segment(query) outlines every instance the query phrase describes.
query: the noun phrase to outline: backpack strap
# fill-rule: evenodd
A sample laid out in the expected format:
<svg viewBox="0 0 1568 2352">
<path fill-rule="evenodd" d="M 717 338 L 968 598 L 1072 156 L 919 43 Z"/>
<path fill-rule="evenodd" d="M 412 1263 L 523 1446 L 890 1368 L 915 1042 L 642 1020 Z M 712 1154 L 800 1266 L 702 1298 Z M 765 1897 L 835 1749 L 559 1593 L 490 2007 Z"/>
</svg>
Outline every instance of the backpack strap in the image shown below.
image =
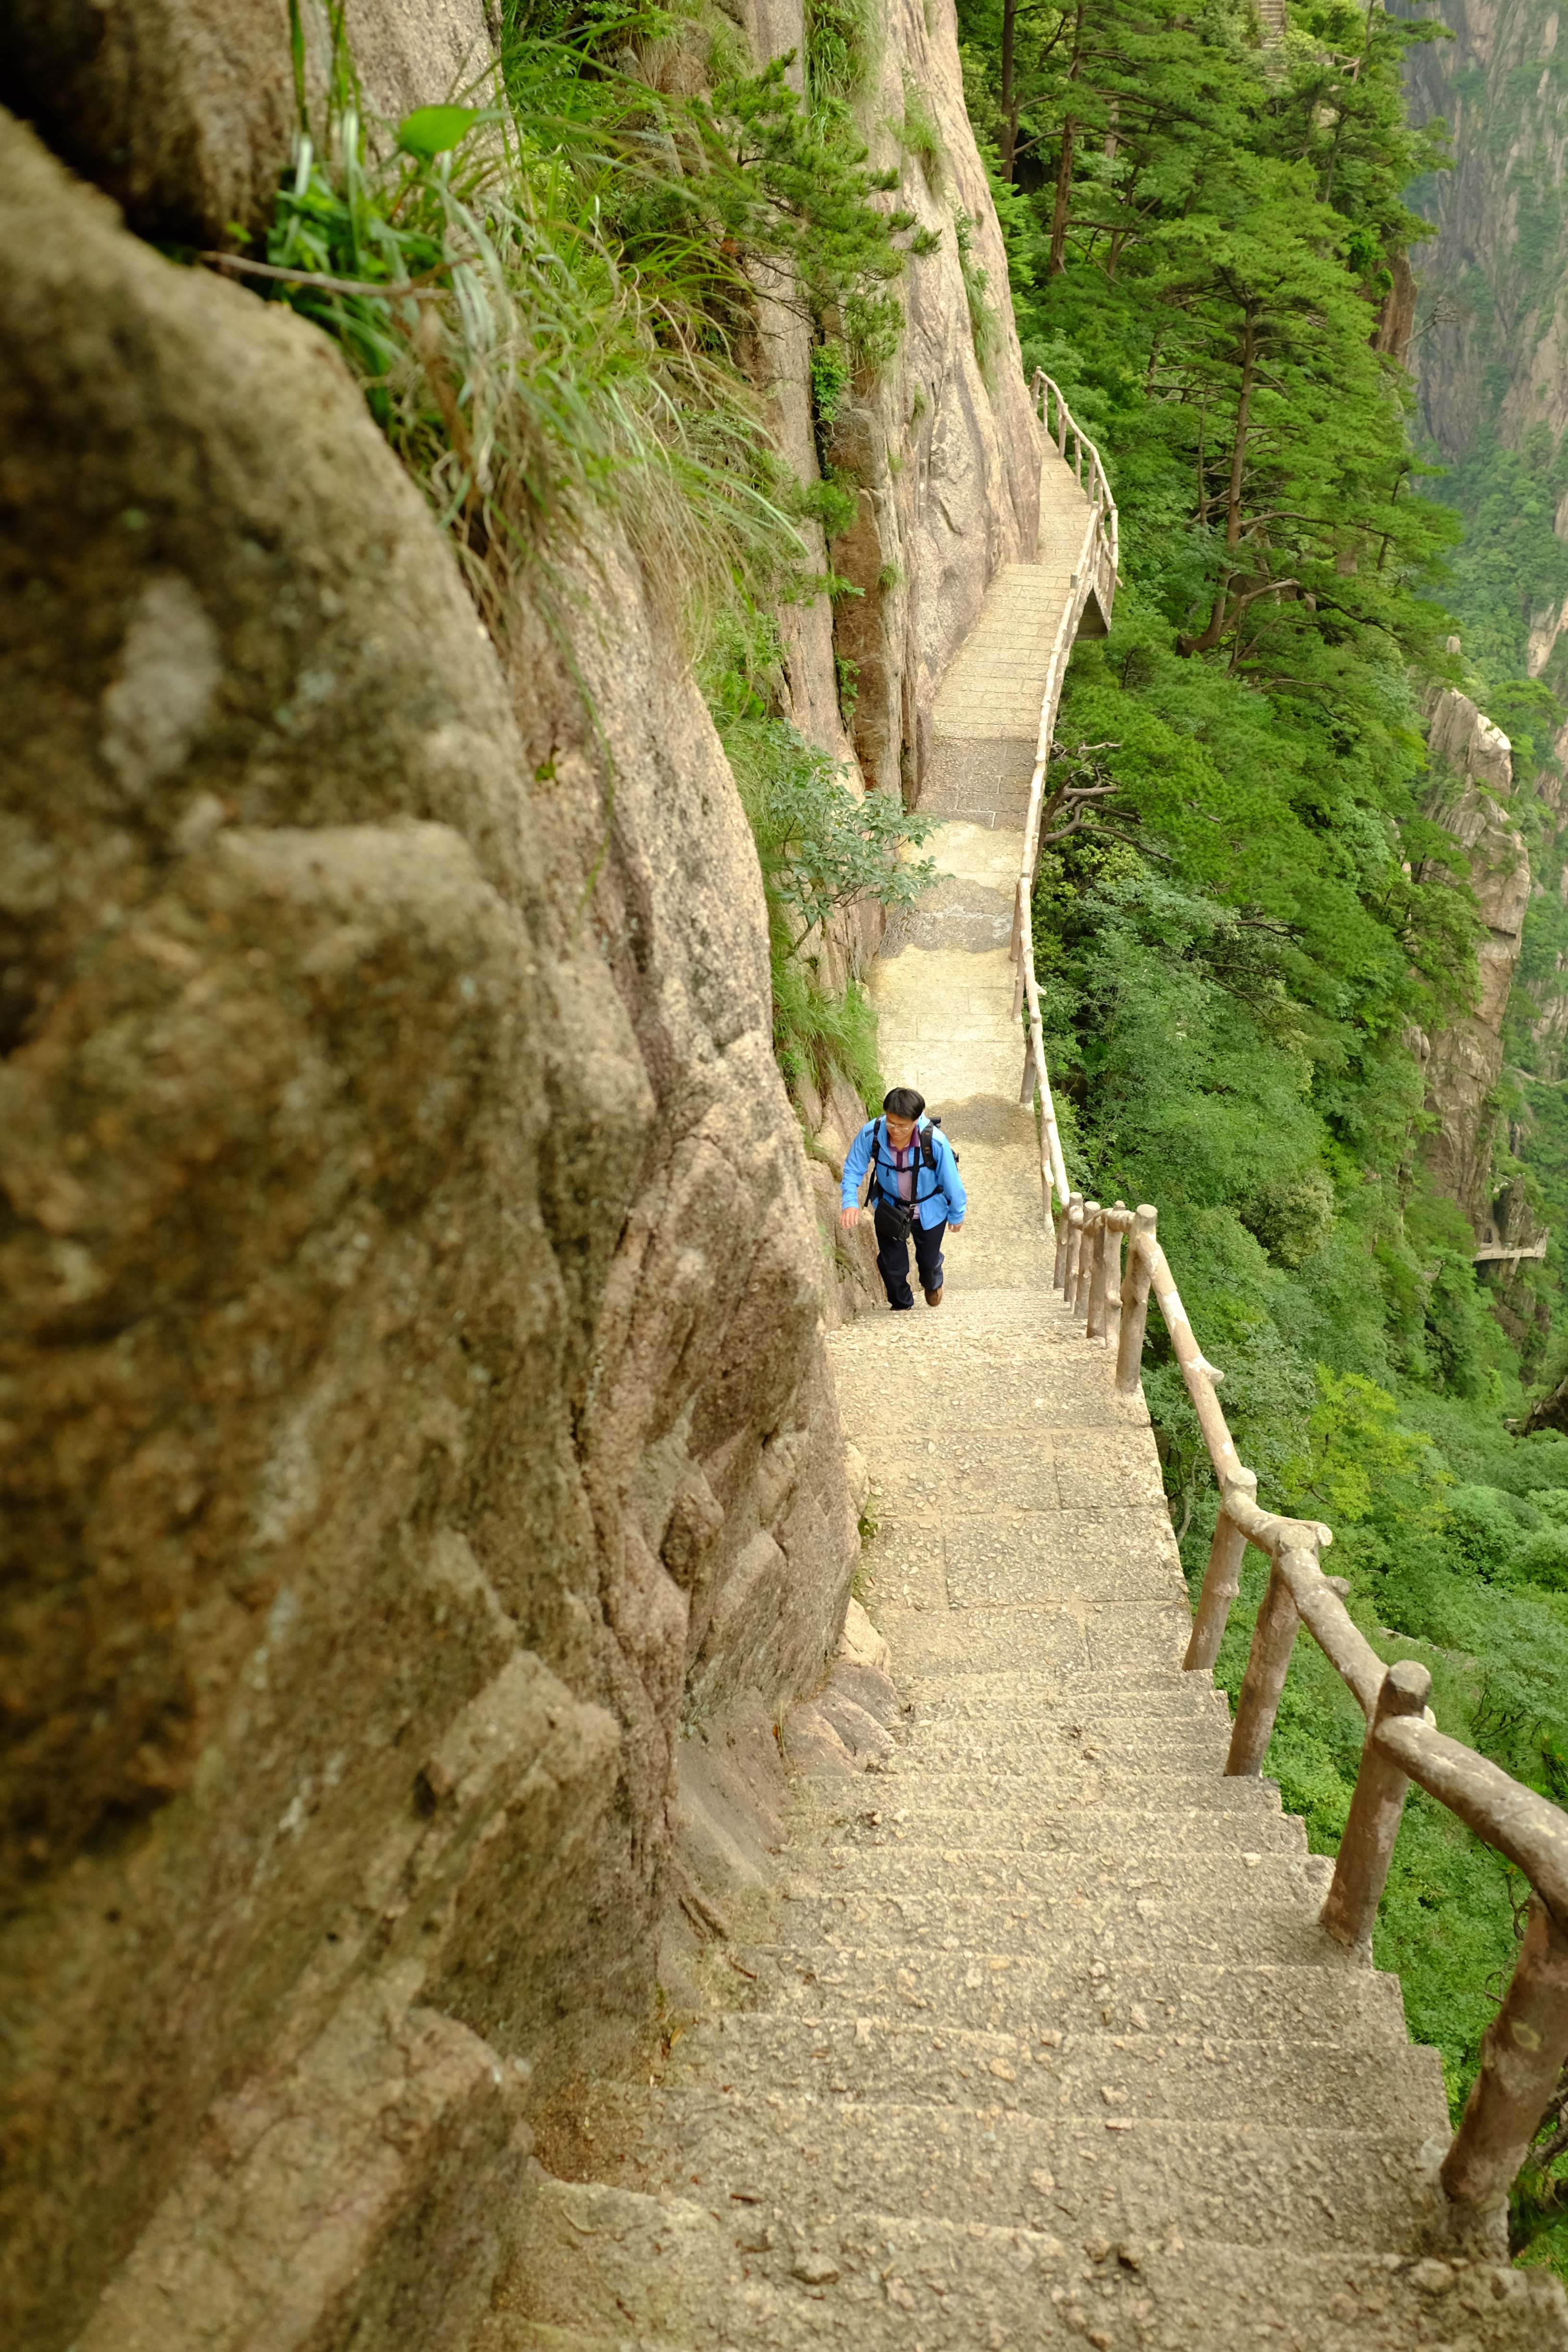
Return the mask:
<svg viewBox="0 0 1568 2352">
<path fill-rule="evenodd" d="M 879 1195 L 879 1146 L 882 1126 L 881 1119 L 872 1121 L 872 1140 L 868 1169 L 868 1187 L 864 1205 L 872 1206 Z"/>
<path fill-rule="evenodd" d="M 920 1157 L 911 1183 L 910 1208 L 917 1208 L 921 1204 L 918 1191 L 918 1178 L 921 1163 L 935 1179 L 937 1171 L 932 1122 L 922 1128 L 918 1125 L 916 1130 L 920 1145 Z M 879 1118 L 873 1122 L 872 1145 L 868 1167 L 868 1188 L 864 1205 L 872 1206 L 882 1192 L 879 1179 L 882 1171 L 881 1145 L 885 1136 L 884 1122 Z M 929 1192 L 925 1199 L 934 1197 Z"/>
</svg>

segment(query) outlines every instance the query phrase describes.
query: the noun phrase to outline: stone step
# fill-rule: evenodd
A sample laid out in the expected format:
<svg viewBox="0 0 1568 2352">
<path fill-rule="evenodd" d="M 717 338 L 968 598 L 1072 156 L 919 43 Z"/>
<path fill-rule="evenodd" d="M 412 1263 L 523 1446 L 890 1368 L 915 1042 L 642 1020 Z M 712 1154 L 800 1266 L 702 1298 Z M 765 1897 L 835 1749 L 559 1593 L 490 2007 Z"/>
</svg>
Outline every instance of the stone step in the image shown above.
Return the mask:
<svg viewBox="0 0 1568 2352">
<path fill-rule="evenodd" d="M 1232 1733 L 1228 1718 L 1212 1708 L 1176 1715 L 1145 1714 L 1131 1701 L 1116 1713 L 1093 1717 L 1073 1707 L 1034 1719 L 933 1719 L 918 1717 L 910 1726 L 903 1744 L 906 1768 L 968 1769 L 975 1766 L 1003 1776 L 1014 1770 L 1026 1774 L 1097 1763 L 1116 1769 L 1136 1769 L 1150 1762 L 1158 1769 L 1223 1771 Z"/>
<path fill-rule="evenodd" d="M 901 1745 L 887 1761 L 878 1780 L 889 1805 L 909 1804 L 937 1811 L 950 1806 L 990 1810 L 1017 1806 L 1029 1812 L 1054 1810 L 1070 1802 L 1179 1808 L 1209 1806 L 1217 1811 L 1278 1810 L 1276 1784 L 1247 1776 L 1230 1777 L 1223 1772 L 1223 1753 L 1213 1762 L 1190 1762 L 1184 1757 L 1148 1756 L 1142 1765 L 1062 1756 L 1060 1759 L 1029 1757 L 1015 1770 L 1001 1769 L 994 1760 L 984 1764 L 929 1762 Z"/>
<path fill-rule="evenodd" d="M 1050 1671 L 906 1678 L 906 1696 L 914 1721 L 937 1725 L 1037 1726 L 1058 1721 L 1079 1723 L 1091 1736 L 1121 1716 L 1219 1723 L 1229 1736 L 1228 1704 L 1205 1673 L 1184 1675 L 1172 1668 L 1154 1679 L 1151 1669 L 1151 1680 L 1140 1686 L 1068 1677 Z"/>
<path fill-rule="evenodd" d="M 858 1951 L 851 1961 L 829 1947 L 785 1948 L 772 1946 L 742 1948 L 732 1957 L 756 1984 L 760 2000 L 814 2014 L 897 2019 L 924 2014 L 964 2029 L 1039 2036 L 1041 2029 L 1063 2032 L 1166 2033 L 1238 2039 L 1336 2040 L 1347 2046 L 1406 2046 L 1406 2032 L 1399 1979 L 1342 1954 L 1339 1964 L 1241 1968 L 1218 1964 L 1084 1959 L 1068 1968 L 1055 1954 L 996 1955 L 982 1951 L 945 1953 L 902 1947 Z"/>
<path fill-rule="evenodd" d="M 1258 1900 L 1298 1905 L 1310 1914 L 1321 1906 L 1333 1872 L 1329 1858 L 1288 1851 L 1239 1848 L 1228 1852 L 1190 1851 L 1173 1856 L 1142 1836 L 1121 1851 L 1003 1854 L 979 1850 L 901 1843 L 809 1851 L 794 1861 L 788 1882 L 791 1897 L 888 1899 L 908 1906 L 935 1897 L 944 1902 L 1060 1903 L 1081 1897 L 1091 1908 L 1110 1898 L 1127 1904 L 1145 1900 L 1241 1907 Z"/>
<path fill-rule="evenodd" d="M 671 2177 L 715 2209 L 733 2196 L 767 2200 L 798 2224 L 872 2204 L 887 2213 L 956 2217 L 976 2223 L 1147 2242 L 1177 2231 L 1189 2245 L 1205 2239 L 1299 2250 L 1416 2248 L 1443 2226 L 1441 2195 L 1425 2160 L 1426 2134 L 1302 2130 L 1271 2121 L 1205 2122 L 1137 2120 L 1110 2113 L 1042 2118 L 995 2103 L 971 2109 L 767 2092 L 763 2096 L 707 2088 L 646 2092 L 646 2114 L 674 2158 Z"/>
<path fill-rule="evenodd" d="M 684 2352 L 675 2337 L 656 2337 L 644 2331 L 622 2335 L 569 2327 L 562 2327 L 508 2312 L 488 2313 L 471 2340 L 470 2352 Z"/>
<path fill-rule="evenodd" d="M 713 2232 L 728 2241 L 724 2283 L 707 2287 L 697 2329 L 676 2336 L 649 2330 L 644 2299 L 617 2277 L 612 2293 L 593 2275 L 594 2216 L 584 2213 L 577 2276 L 561 2294 L 593 2315 L 587 2328 L 563 2327 L 495 2310 L 480 2324 L 471 2352 L 676 2352 L 677 2342 L 722 2352 L 742 2344 L 778 2352 L 839 2347 L 846 2352 L 973 2352 L 1091 2345 L 1100 2352 L 1400 2352 L 1440 2345 L 1474 2352 L 1568 2352 L 1568 2306 L 1555 2280 L 1496 2263 L 1415 2254 L 1318 2253 L 1226 2244 L 1146 2243 L 1092 2233 L 1083 2242 L 1050 2232 L 856 2212 L 798 2231 L 764 2206 L 737 2205 Z M 666 2320 L 657 2287 L 646 2300 Z"/>
<path fill-rule="evenodd" d="M 900 1679 L 933 1675 L 947 1668 L 974 1673 L 1015 1667 L 1036 1657 L 1046 1669 L 1065 1645 L 1087 1643 L 1088 1657 L 1097 1671 L 1104 1671 L 1104 1661 L 1118 1654 L 1128 1671 L 1178 1668 L 1191 1633 L 1191 1610 L 1185 1596 L 1173 1593 L 1169 1601 L 1131 1608 L 1075 1598 L 1072 1607 L 1047 1604 L 984 1612 L 911 1609 L 886 1597 L 878 1604 L 878 1622 L 893 1649 L 895 1675 Z M 1136 1627 L 1128 1632 L 1119 1621 L 1135 1616 Z"/>
<path fill-rule="evenodd" d="M 1562 2291 L 1553 2281 L 1491 2264 L 1453 2264 L 1426 2256 L 1311 2255 L 1244 2247 L 1149 2248 L 1097 2236 L 1089 2251 L 1046 2235 L 867 2220 L 844 2230 L 838 2252 L 784 2245 L 750 2262 L 729 2332 L 764 2352 L 1022 2352 L 1037 2345 L 1110 2352 L 1562 2352 L 1568 2340 Z M 833 2272 L 829 2284 L 805 2284 Z"/>
<path fill-rule="evenodd" d="M 697 2077 L 757 2104 L 768 2092 L 845 2095 L 868 2108 L 884 2104 L 968 2109 L 999 2101 L 1006 2109 L 1049 2119 L 1068 2116 L 1212 2124 L 1263 2117 L 1291 2129 L 1398 2131 L 1426 2137 L 1447 2120 L 1441 2064 L 1436 2051 L 1406 2045 L 1350 2048 L 1324 2041 L 1229 2041 L 1153 2031 L 1147 2034 L 1077 2033 L 1058 2042 L 955 2026 L 936 2017 L 882 2023 L 868 2015 L 812 2018 L 745 2011 L 703 2022 L 683 2037 L 671 2062 L 668 2084 L 689 2085 Z"/>
<path fill-rule="evenodd" d="M 900 1807 L 884 1809 L 879 1800 L 839 1819 L 846 1845 L 929 1848 L 943 1853 L 970 1852 L 994 1856 L 999 1867 L 1008 1867 L 1016 1855 L 1036 1860 L 1067 1854 L 1114 1857 L 1140 1855 L 1158 1865 L 1162 1854 L 1269 1853 L 1306 1857 L 1306 1827 L 1299 1817 L 1260 1811 L 1224 1811 L 1206 1805 L 1178 1810 L 1168 1807 L 1073 1807 L 1043 1815 L 1015 1815 L 992 1809 L 983 1814 Z"/>
<path fill-rule="evenodd" d="M 1053 1903 L 1038 1898 L 923 1898 L 905 1904 L 884 1897 L 806 1897 L 781 1904 L 776 1930 L 780 1943 L 795 1948 L 826 1944 L 841 1950 L 923 1945 L 926 1948 L 1056 1957 L 1068 1968 L 1097 1958 L 1133 1965 L 1161 1960 L 1246 1965 L 1331 1964 L 1334 1948 L 1306 1905 L 1256 1902 L 1239 1909 L 1213 1903 L 1182 1903 L 1106 1893 L 1091 1901 L 1084 1895 Z"/>
</svg>

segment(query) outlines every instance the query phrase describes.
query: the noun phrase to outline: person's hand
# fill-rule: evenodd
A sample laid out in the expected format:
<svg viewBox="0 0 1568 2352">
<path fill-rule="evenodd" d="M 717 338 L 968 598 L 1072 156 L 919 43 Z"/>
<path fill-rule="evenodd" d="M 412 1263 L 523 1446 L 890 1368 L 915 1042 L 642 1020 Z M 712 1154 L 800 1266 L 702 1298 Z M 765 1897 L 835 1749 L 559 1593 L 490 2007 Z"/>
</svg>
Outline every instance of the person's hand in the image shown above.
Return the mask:
<svg viewBox="0 0 1568 2352">
<path fill-rule="evenodd" d="M 853 1231 L 858 1225 L 861 1213 L 858 1204 L 853 1204 L 841 1211 L 839 1220 L 841 1227 L 847 1231 Z"/>
<path fill-rule="evenodd" d="M 955 1233 L 963 1228 L 963 1219 L 958 1219 L 949 1221 L 949 1230 Z"/>
</svg>

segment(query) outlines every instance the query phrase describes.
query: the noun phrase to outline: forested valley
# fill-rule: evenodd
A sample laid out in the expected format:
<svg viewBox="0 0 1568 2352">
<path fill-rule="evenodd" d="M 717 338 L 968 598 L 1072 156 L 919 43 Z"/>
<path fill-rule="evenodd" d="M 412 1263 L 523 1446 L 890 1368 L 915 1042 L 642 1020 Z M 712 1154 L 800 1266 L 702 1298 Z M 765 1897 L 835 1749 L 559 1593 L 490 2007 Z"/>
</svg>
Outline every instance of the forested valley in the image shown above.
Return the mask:
<svg viewBox="0 0 1568 2352">
<path fill-rule="evenodd" d="M 1552 529 L 1561 465 L 1544 425 L 1521 456 L 1492 431 L 1452 474 L 1442 469 L 1397 353 L 1412 333 L 1410 251 L 1431 234 L 1410 193 L 1440 185 L 1448 149 L 1441 119 L 1414 128 L 1404 98 L 1408 58 L 1447 37 L 1437 23 L 1301 0 L 1276 25 L 1236 5 L 960 0 L 969 108 L 994 173 L 1026 371 L 1046 369 L 1099 444 L 1121 508 L 1122 586 L 1110 638 L 1075 651 L 1052 782 L 1100 789 L 1041 859 L 1034 935 L 1071 1179 L 1099 1199 L 1157 1202 L 1163 1237 L 1205 1349 L 1225 1370 L 1227 1413 L 1269 1505 L 1330 1521 L 1355 1618 L 1380 1650 L 1429 1664 L 1438 1722 L 1561 1802 L 1568 1794 L 1568 1435 L 1523 1423 L 1568 1364 L 1560 1250 L 1568 1211 L 1568 1107 L 1528 1076 L 1540 1008 L 1528 985 L 1560 964 L 1558 674 L 1529 675 L 1530 615 L 1568 587 L 1568 558 Z M 1482 928 L 1423 734 L 1442 689 L 1464 689 L 1513 740 L 1512 824 L 1526 835 L 1536 878 L 1493 1124 L 1492 1188 L 1552 1235 L 1544 1261 L 1478 1268 L 1476 1230 L 1441 1182 L 1422 1065 L 1431 1038 L 1474 1003 Z M 1436 1804 L 1417 1795 L 1406 1815 L 1376 1950 L 1403 1978 L 1411 2032 L 1440 2047 L 1457 2113 L 1511 1953 L 1521 1886 Z M 1335 1850 L 1363 1741 L 1361 1716 L 1321 1658 L 1298 1654 L 1268 1765 L 1321 1851 Z M 1204 1450 L 1173 1362 L 1145 1378 L 1188 1578 L 1201 1580 L 1217 1507 Z M 1516 2239 L 1535 2261 L 1568 2263 L 1561 2113 L 1516 2200 Z M 1251 1568 L 1220 1662 L 1234 1698 L 1265 1578 Z M 1516 1105 L 1530 1089 L 1529 1147 Z"/>
</svg>

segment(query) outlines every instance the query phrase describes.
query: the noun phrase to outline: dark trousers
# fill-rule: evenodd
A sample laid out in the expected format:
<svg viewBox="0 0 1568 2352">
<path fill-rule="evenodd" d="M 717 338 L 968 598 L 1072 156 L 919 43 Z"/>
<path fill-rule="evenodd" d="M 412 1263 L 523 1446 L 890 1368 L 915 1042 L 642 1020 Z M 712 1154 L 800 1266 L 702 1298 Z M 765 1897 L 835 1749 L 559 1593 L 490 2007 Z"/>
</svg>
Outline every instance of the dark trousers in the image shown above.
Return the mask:
<svg viewBox="0 0 1568 2352">
<path fill-rule="evenodd" d="M 916 1223 L 907 1237 L 900 1223 L 888 1209 L 879 1203 L 875 1213 L 875 1229 L 879 1245 L 877 1262 L 890 1307 L 896 1310 L 910 1309 L 914 1303 L 909 1278 L 909 1239 L 913 1240 L 917 1269 L 922 1290 L 932 1291 L 942 1288 L 943 1275 L 942 1246 L 946 1222 L 927 1228 Z"/>
</svg>

